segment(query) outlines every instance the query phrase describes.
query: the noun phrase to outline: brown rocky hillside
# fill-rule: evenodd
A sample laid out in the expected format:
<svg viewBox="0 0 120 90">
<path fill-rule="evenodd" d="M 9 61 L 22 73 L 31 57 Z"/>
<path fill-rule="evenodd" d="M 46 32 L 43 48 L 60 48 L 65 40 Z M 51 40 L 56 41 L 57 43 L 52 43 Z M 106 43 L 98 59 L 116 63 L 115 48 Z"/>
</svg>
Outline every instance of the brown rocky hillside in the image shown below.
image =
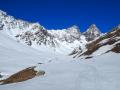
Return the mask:
<svg viewBox="0 0 120 90">
<path fill-rule="evenodd" d="M 5 84 L 15 83 L 24 81 L 34 78 L 36 76 L 43 75 L 46 73 L 43 71 L 39 71 L 39 72 L 35 70 L 35 67 L 37 66 L 32 66 L 34 67 L 30 67 L 20 71 L 12 75 L 8 78 L 0 81 L 2 84 L 2 85 Z"/>
<path fill-rule="evenodd" d="M 80 53 L 78 53 L 79 51 L 80 50 L 76 51 L 76 54 L 75 52 L 70 54 L 71 55 L 75 56 L 73 57 L 87 56 L 86 59 L 88 57 L 92 57 L 89 55 L 91 55 L 95 52 L 100 48 L 107 45 L 112 45 L 112 48 L 106 52 L 104 53 L 107 53 L 111 51 L 116 53 L 120 53 L 120 28 L 119 27 L 115 28 L 110 32 L 109 32 L 106 34 L 97 39 L 86 45 L 86 51 L 84 51 Z"/>
</svg>

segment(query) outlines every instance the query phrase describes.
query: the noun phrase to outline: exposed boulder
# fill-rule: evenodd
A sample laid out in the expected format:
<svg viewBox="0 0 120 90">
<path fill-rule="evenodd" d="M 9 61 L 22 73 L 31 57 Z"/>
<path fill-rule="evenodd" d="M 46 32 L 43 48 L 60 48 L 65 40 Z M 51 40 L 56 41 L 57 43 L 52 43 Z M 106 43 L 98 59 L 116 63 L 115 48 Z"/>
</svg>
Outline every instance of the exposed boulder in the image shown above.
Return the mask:
<svg viewBox="0 0 120 90">
<path fill-rule="evenodd" d="M 45 71 L 37 71 L 35 70 L 36 66 L 32 66 L 34 67 L 30 67 L 20 71 L 12 75 L 6 79 L 0 81 L 2 85 L 5 84 L 15 83 L 24 81 L 34 78 L 36 76 L 40 76 L 45 74 Z"/>
</svg>

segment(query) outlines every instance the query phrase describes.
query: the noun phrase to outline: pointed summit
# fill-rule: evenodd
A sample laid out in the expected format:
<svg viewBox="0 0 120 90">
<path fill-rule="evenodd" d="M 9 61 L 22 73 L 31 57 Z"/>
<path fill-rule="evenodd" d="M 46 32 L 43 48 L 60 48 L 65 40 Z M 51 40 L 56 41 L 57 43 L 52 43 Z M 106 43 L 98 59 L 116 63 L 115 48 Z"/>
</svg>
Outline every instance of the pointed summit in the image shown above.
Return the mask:
<svg viewBox="0 0 120 90">
<path fill-rule="evenodd" d="M 1 10 L 0 11 L 0 15 L 7 15 L 7 13 Z"/>
<path fill-rule="evenodd" d="M 87 30 L 87 32 L 93 34 L 93 33 L 97 35 L 98 34 L 99 35 L 101 33 L 98 27 L 94 24 L 92 24 Z"/>
<path fill-rule="evenodd" d="M 74 25 L 69 28 L 72 28 L 78 29 L 80 28 L 76 25 Z"/>
<path fill-rule="evenodd" d="M 101 32 L 99 28 L 94 24 L 92 24 L 87 30 L 87 31 L 83 33 L 86 37 L 87 40 L 89 41 L 93 40 L 98 37 L 100 36 Z"/>
<path fill-rule="evenodd" d="M 69 33 L 69 31 L 74 33 L 77 32 L 75 33 L 80 33 L 80 30 L 78 26 L 74 25 L 72 26 L 67 29 L 68 31 Z"/>
<path fill-rule="evenodd" d="M 79 39 L 81 35 L 81 33 L 79 27 L 75 25 L 73 25 L 73 26 L 67 29 L 66 32 L 70 34 L 70 36 L 74 37 L 75 39 Z"/>
<path fill-rule="evenodd" d="M 120 29 L 120 23 L 117 27 Z"/>
</svg>

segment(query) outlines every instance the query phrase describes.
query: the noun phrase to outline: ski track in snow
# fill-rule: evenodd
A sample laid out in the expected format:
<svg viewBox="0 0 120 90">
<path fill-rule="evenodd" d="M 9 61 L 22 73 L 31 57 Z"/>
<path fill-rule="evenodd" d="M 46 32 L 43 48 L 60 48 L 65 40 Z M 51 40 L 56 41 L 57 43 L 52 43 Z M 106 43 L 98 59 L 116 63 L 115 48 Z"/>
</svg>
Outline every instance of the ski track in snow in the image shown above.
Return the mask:
<svg viewBox="0 0 120 90">
<path fill-rule="evenodd" d="M 76 77 L 76 82 L 75 89 L 73 90 L 100 90 L 100 85 L 99 76 L 99 72 L 94 66 L 90 65 L 84 65 L 83 69 L 84 67 L 84 69 L 80 71 L 77 78 Z"/>
<path fill-rule="evenodd" d="M 120 55 L 118 54 L 112 53 L 100 55 L 91 59 L 85 60 L 84 59 L 80 60 L 78 59 L 80 58 L 74 59 L 72 58 L 56 52 L 50 51 L 51 50 L 46 51 L 47 49 L 44 50 L 44 48 L 40 48 L 39 47 L 40 51 L 27 46 L 16 42 L 16 41 L 0 32 L 0 72 L 7 77 L 27 67 L 37 65 L 40 67 L 40 70 L 44 70 L 46 72 L 45 76 L 40 77 L 36 77 L 32 79 L 23 82 L 6 85 L 0 85 L 0 90 L 120 90 L 120 59 L 119 61 Z M 40 65 L 37 64 L 40 63 L 44 63 Z M 106 49 L 105 47 L 104 50 Z"/>
</svg>

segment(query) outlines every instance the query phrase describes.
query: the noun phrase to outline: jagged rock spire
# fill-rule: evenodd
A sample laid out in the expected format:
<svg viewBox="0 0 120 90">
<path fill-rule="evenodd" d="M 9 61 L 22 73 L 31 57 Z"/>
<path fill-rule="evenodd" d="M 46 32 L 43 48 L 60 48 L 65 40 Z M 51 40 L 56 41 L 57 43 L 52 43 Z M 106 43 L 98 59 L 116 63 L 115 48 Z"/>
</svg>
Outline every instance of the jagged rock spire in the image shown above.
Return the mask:
<svg viewBox="0 0 120 90">
<path fill-rule="evenodd" d="M 86 37 L 87 40 L 90 41 L 95 39 L 95 38 L 100 36 L 101 32 L 99 28 L 94 24 L 92 24 L 87 30 L 87 31 L 83 33 Z"/>
</svg>

